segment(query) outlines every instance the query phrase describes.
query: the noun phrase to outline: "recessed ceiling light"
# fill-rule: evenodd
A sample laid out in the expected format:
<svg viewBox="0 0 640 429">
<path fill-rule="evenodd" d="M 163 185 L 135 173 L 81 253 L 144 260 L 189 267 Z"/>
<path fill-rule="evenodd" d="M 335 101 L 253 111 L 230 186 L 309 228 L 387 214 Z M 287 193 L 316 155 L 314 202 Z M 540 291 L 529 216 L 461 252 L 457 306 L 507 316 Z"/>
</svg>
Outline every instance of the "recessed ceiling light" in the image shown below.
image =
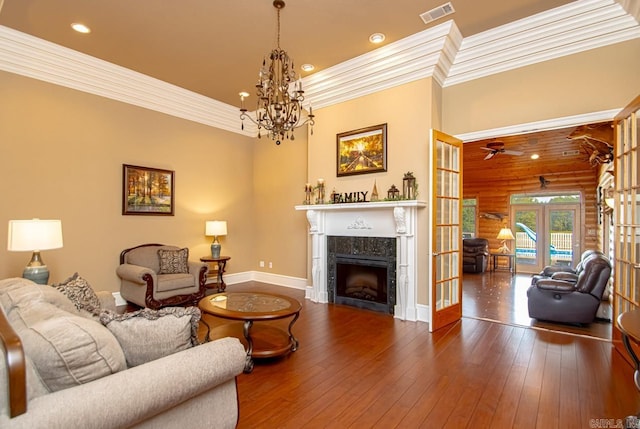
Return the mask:
<svg viewBox="0 0 640 429">
<path fill-rule="evenodd" d="M 539 159 L 539 154 L 535 153 L 533 154 L 532 154 L 530 158 L 534 160 Z"/>
<path fill-rule="evenodd" d="M 75 23 L 71 24 L 71 26 L 74 30 L 80 33 L 87 34 L 91 32 L 90 28 L 83 24 L 79 23 Z"/>
<path fill-rule="evenodd" d="M 385 35 L 381 33 L 375 33 L 371 35 L 370 34 L 369 41 L 372 43 L 377 44 L 382 43 L 385 39 Z"/>
<path fill-rule="evenodd" d="M 310 64 L 303 64 L 301 67 L 302 70 L 306 72 L 309 72 L 314 70 L 315 69 L 314 65 Z"/>
</svg>

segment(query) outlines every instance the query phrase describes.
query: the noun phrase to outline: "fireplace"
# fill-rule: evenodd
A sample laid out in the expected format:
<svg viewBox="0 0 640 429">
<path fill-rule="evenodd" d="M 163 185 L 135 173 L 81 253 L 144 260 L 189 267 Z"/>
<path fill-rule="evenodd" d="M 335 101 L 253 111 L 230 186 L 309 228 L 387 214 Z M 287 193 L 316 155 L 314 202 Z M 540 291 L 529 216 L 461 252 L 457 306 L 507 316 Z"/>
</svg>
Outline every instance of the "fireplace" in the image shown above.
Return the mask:
<svg viewBox="0 0 640 429">
<path fill-rule="evenodd" d="M 396 238 L 370 237 L 327 236 L 327 262 L 329 302 L 393 314 L 396 301 Z"/>
<path fill-rule="evenodd" d="M 414 200 L 357 203 L 301 205 L 296 206 L 296 210 L 306 211 L 311 239 L 311 252 L 309 262 L 311 284 L 306 287 L 305 297 L 313 302 L 322 303 L 336 302 L 337 296 L 342 295 L 336 288 L 338 275 L 338 259 L 346 258 L 339 262 L 344 265 L 351 265 L 352 276 L 360 276 L 360 267 L 367 267 L 369 279 L 376 278 L 376 287 L 381 283 L 381 290 L 385 290 L 384 279 L 386 277 L 386 303 L 377 308 L 402 320 L 429 320 L 428 306 L 418 306 L 417 301 L 418 267 L 418 210 L 427 206 L 425 202 Z M 358 295 L 350 304 L 364 305 L 368 301 L 376 301 L 367 296 L 363 299 Z M 386 262 L 386 268 L 382 267 L 381 262 Z M 366 286 L 357 285 L 364 291 Z M 335 242 L 335 236 L 341 239 Z M 386 276 L 381 272 L 385 268 Z"/>
</svg>

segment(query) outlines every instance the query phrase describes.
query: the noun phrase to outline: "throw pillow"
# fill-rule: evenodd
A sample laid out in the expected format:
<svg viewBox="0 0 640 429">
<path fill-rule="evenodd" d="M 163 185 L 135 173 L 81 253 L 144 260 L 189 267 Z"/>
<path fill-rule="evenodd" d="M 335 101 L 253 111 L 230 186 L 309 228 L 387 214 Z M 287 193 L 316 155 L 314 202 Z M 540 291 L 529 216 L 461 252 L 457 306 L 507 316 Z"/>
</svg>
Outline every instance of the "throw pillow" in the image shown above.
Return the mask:
<svg viewBox="0 0 640 429">
<path fill-rule="evenodd" d="M 77 313 L 76 308 L 59 292 L 47 285 L 37 285 L 27 281 L 16 284 L 0 292 L 0 301 L 10 323 L 19 336 L 26 355 L 30 358 L 37 378 L 49 392 L 53 392 L 86 383 L 126 369 L 125 355 L 114 335 L 100 323 Z M 59 303 L 49 301 L 56 294 L 62 300 L 67 300 L 69 311 L 60 308 Z"/>
<path fill-rule="evenodd" d="M 153 310 L 147 308 L 130 313 L 120 314 L 108 311 L 104 312 L 100 315 L 100 320 L 115 336 L 124 352 L 127 363 L 130 368 L 186 349 L 199 344 L 197 333 L 201 312 L 197 307 L 166 307 L 158 310 Z"/>
<path fill-rule="evenodd" d="M 52 284 L 53 287 L 63 293 L 75 306 L 79 310 L 84 310 L 94 314 L 98 314 L 101 306 L 100 300 L 88 282 L 76 272 L 75 274 L 64 281 L 60 283 Z"/>
<path fill-rule="evenodd" d="M 159 249 L 158 252 L 160 267 L 159 274 L 177 274 L 188 273 L 188 260 L 189 252 L 187 247 L 179 250 Z"/>
</svg>

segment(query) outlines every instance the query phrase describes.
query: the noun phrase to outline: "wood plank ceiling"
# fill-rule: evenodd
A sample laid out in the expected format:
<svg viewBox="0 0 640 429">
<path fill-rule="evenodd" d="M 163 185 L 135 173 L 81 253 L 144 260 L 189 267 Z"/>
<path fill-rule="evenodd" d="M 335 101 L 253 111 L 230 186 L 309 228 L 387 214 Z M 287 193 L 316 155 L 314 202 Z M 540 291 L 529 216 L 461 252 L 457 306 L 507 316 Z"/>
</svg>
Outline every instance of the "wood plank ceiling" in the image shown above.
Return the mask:
<svg viewBox="0 0 640 429">
<path fill-rule="evenodd" d="M 576 171 L 597 170 L 589 164 L 589 154 L 583 149 L 580 140 L 573 140 L 568 137 L 577 127 L 571 127 L 534 133 L 488 139 L 473 142 L 465 143 L 463 147 L 464 171 L 464 182 L 493 181 L 501 181 L 515 179 L 529 179 L 537 184 L 541 175 L 549 180 L 570 178 Z M 489 153 L 481 148 L 495 142 L 503 142 L 505 149 L 524 152 L 521 156 L 498 154 L 488 160 L 483 159 Z M 539 154 L 539 159 L 531 159 L 532 154 Z"/>
</svg>

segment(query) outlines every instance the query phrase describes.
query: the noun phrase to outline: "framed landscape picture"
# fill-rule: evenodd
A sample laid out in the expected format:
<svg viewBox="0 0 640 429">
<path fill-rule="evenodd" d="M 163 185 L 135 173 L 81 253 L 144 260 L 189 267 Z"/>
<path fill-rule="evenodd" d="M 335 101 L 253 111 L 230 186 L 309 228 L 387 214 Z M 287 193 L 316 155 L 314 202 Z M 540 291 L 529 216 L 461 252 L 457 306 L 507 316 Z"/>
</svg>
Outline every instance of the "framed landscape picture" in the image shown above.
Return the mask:
<svg viewBox="0 0 640 429">
<path fill-rule="evenodd" d="M 337 176 L 345 176 L 350 175 L 383 172 L 387 170 L 387 123 L 338 134 L 337 135 Z"/>
<path fill-rule="evenodd" d="M 174 215 L 174 171 L 123 164 L 123 215 Z"/>
</svg>

